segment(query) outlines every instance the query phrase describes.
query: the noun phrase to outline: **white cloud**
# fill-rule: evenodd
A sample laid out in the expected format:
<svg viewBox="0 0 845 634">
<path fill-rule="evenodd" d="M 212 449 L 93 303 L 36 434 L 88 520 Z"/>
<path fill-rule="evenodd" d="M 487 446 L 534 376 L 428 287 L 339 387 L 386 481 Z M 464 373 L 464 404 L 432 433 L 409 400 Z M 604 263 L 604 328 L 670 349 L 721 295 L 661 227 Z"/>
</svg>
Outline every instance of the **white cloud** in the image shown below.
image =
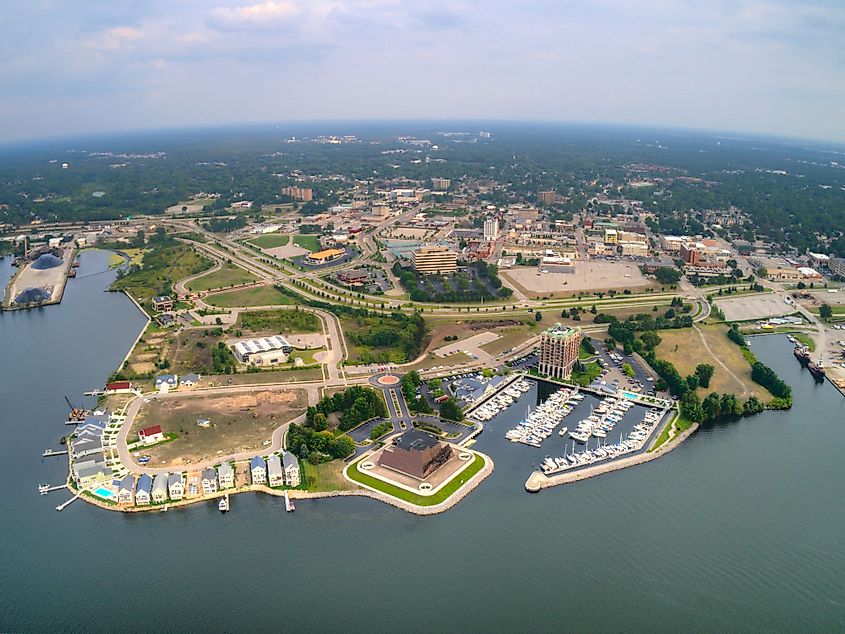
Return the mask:
<svg viewBox="0 0 845 634">
<path fill-rule="evenodd" d="M 115 51 L 125 48 L 143 37 L 143 31 L 137 28 L 129 26 L 122 26 L 108 29 L 100 32 L 90 37 L 85 41 L 85 45 L 90 48 L 103 51 Z"/>
<path fill-rule="evenodd" d="M 289 21 L 299 15 L 300 9 L 292 2 L 268 0 L 266 2 L 235 7 L 217 7 L 210 12 L 214 22 L 225 26 L 235 27 L 264 26 Z"/>
</svg>

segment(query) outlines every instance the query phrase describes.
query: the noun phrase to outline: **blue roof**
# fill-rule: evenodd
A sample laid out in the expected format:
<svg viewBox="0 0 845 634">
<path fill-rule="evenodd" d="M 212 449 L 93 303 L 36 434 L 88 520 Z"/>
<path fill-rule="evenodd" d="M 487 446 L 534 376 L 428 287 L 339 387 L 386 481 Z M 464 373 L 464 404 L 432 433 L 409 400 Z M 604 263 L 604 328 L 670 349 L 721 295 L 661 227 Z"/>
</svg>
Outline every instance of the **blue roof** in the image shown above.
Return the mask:
<svg viewBox="0 0 845 634">
<path fill-rule="evenodd" d="M 164 382 L 171 383 L 177 383 L 177 376 L 174 374 L 163 374 L 156 377 L 156 385 Z"/>
<path fill-rule="evenodd" d="M 266 468 L 266 464 L 263 458 L 259 456 L 255 456 L 250 462 L 250 468 L 253 469 L 257 467 Z"/>
<path fill-rule="evenodd" d="M 144 491 L 149 494 L 151 492 L 152 484 L 152 478 L 146 474 L 142 474 L 138 480 L 137 484 L 136 491 Z"/>
</svg>

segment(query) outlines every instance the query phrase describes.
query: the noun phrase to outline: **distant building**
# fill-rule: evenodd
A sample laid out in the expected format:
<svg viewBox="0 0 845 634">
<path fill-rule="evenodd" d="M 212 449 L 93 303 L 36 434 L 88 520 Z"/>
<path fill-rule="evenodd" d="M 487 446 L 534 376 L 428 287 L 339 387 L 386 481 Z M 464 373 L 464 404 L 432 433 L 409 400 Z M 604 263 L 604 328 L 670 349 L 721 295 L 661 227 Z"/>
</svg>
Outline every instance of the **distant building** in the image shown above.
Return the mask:
<svg viewBox="0 0 845 634">
<path fill-rule="evenodd" d="M 486 241 L 493 241 L 497 240 L 499 233 L 499 222 L 497 218 L 490 218 L 485 220 L 483 230 L 483 236 Z"/>
<path fill-rule="evenodd" d="M 286 362 L 293 349 L 289 341 L 280 335 L 268 337 L 237 342 L 231 347 L 235 356 L 242 363 L 267 366 Z"/>
<path fill-rule="evenodd" d="M 288 196 L 297 201 L 307 202 L 313 200 L 313 192 L 312 188 L 306 187 L 289 186 L 282 189 L 282 194 Z"/>
<path fill-rule="evenodd" d="M 552 204 L 556 202 L 556 192 L 552 190 L 548 190 L 546 191 L 540 191 L 538 195 L 540 202 L 544 204 Z"/>
<path fill-rule="evenodd" d="M 808 254 L 808 258 L 811 266 L 816 267 L 828 267 L 831 259 L 828 255 L 825 254 L 809 252 Z"/>
<path fill-rule="evenodd" d="M 578 359 L 581 339 L 581 329 L 565 327 L 558 323 L 541 334 L 538 370 L 542 374 L 556 378 L 565 379 L 570 376 L 574 365 Z"/>
<path fill-rule="evenodd" d="M 362 286 L 370 283 L 372 277 L 369 271 L 361 269 L 356 269 L 354 270 L 345 270 L 337 273 L 336 278 L 340 283 L 350 286 Z"/>
<path fill-rule="evenodd" d="M 838 277 L 845 278 L 845 258 L 831 258 L 828 263 L 828 267 L 830 271 L 833 275 Z"/>
<path fill-rule="evenodd" d="M 447 178 L 432 178 L 432 186 L 434 190 L 443 191 L 448 190 L 451 185 L 451 180 Z"/>
<path fill-rule="evenodd" d="M 143 429 L 138 432 L 139 440 L 145 445 L 149 445 L 164 440 L 165 438 L 160 425 L 155 425 Z"/>
<path fill-rule="evenodd" d="M 611 228 L 606 228 L 604 231 L 603 241 L 606 244 L 614 245 L 618 243 L 618 230 Z"/>
<path fill-rule="evenodd" d="M 392 445 L 385 446 L 378 461 L 380 465 L 418 479 L 424 479 L 448 461 L 452 453 L 451 446 L 432 435 L 416 429 L 411 429 L 399 436 Z"/>
<path fill-rule="evenodd" d="M 444 246 L 425 246 L 412 252 L 412 264 L 415 270 L 424 274 L 447 274 L 457 271 L 457 253 Z"/>
<path fill-rule="evenodd" d="M 680 247 L 680 255 L 685 264 L 696 266 L 701 262 L 701 253 L 694 244 L 688 243 L 683 243 Z"/>
</svg>

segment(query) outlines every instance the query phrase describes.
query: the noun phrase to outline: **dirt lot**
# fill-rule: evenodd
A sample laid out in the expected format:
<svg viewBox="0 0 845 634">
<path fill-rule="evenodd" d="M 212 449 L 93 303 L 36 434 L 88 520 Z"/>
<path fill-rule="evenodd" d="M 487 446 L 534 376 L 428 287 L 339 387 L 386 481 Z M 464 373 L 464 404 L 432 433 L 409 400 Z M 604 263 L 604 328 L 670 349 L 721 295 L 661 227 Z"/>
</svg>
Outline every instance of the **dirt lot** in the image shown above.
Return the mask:
<svg viewBox="0 0 845 634">
<path fill-rule="evenodd" d="M 708 363 L 714 366 L 715 370 L 709 389 L 699 388 L 698 393 L 702 398 L 712 391 L 723 393 L 733 393 L 744 400 L 753 394 L 763 402 L 769 401 L 773 397 L 770 393 L 751 379 L 751 369 L 738 347 L 726 337 L 727 326 L 719 325 L 698 327 L 701 335 L 694 329 L 663 330 L 658 333 L 663 340 L 656 350 L 658 357 L 672 362 L 683 377 L 694 372 L 696 365 L 700 363 Z"/>
<path fill-rule="evenodd" d="M 144 450 L 152 458 L 151 466 L 185 466 L 220 455 L 261 449 L 263 442 L 270 440 L 274 430 L 305 411 L 307 396 L 304 390 L 292 389 L 280 391 L 258 391 L 253 393 L 228 396 L 190 396 L 152 400 L 142 408 L 130 431 L 130 441 L 136 436 L 139 429 L 154 424 L 159 424 L 165 434 L 175 433 L 178 439 Z M 210 420 L 210 427 L 202 428 L 196 421 L 204 418 Z"/>
<path fill-rule="evenodd" d="M 724 313 L 727 321 L 742 321 L 774 317 L 792 313 L 796 310 L 794 306 L 785 303 L 782 298 L 774 294 L 763 294 L 765 295 L 744 296 L 727 299 L 717 300 L 716 304 Z"/>
<path fill-rule="evenodd" d="M 577 261 L 574 273 L 545 273 L 538 275 L 537 267 L 516 267 L 501 272 L 500 275 L 517 286 L 521 291 L 530 297 L 550 297 L 567 296 L 586 291 L 621 290 L 625 289 L 638 290 L 648 287 L 651 283 L 643 275 L 636 264 L 629 262 L 590 261 Z"/>
<path fill-rule="evenodd" d="M 263 249 L 264 252 L 271 256 L 284 259 L 285 258 L 291 258 L 308 253 L 308 250 L 296 245 L 291 241 L 286 245 L 268 249 Z"/>
</svg>

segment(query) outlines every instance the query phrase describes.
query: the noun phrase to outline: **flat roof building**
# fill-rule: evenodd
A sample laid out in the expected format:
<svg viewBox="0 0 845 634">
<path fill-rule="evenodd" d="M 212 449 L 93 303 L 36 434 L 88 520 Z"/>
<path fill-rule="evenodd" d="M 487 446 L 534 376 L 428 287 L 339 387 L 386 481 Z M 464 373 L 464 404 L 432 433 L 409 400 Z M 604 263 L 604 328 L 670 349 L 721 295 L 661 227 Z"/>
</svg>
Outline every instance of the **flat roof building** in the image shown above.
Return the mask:
<svg viewBox="0 0 845 634">
<path fill-rule="evenodd" d="M 558 323 L 541 333 L 538 369 L 540 373 L 556 378 L 567 379 L 571 374 L 574 363 L 578 360 L 581 339 L 582 335 L 580 329 L 567 327 Z"/>
<path fill-rule="evenodd" d="M 414 269 L 420 273 L 427 274 L 447 274 L 457 271 L 457 253 L 444 246 L 425 246 L 412 252 L 412 262 Z"/>
<path fill-rule="evenodd" d="M 435 436 L 416 429 L 410 429 L 397 438 L 394 443 L 385 447 L 379 459 L 380 465 L 418 479 L 424 479 L 448 461 L 452 454 L 451 446 L 439 440 Z"/>
<path fill-rule="evenodd" d="M 273 354 L 267 355 L 267 353 L 275 353 L 275 358 L 280 358 L 284 357 L 284 360 L 276 362 L 283 362 L 287 360 L 287 356 L 292 352 L 292 346 L 285 338 L 280 335 L 242 341 L 235 343 L 232 347 L 233 353 L 238 360 L 243 363 L 253 363 L 257 365 L 265 365 L 270 364 L 270 357 L 274 356 Z"/>
<path fill-rule="evenodd" d="M 342 257 L 347 252 L 343 249 L 325 249 L 325 250 L 309 253 L 305 258 L 305 262 L 312 264 L 324 264 L 333 261 Z"/>
</svg>

